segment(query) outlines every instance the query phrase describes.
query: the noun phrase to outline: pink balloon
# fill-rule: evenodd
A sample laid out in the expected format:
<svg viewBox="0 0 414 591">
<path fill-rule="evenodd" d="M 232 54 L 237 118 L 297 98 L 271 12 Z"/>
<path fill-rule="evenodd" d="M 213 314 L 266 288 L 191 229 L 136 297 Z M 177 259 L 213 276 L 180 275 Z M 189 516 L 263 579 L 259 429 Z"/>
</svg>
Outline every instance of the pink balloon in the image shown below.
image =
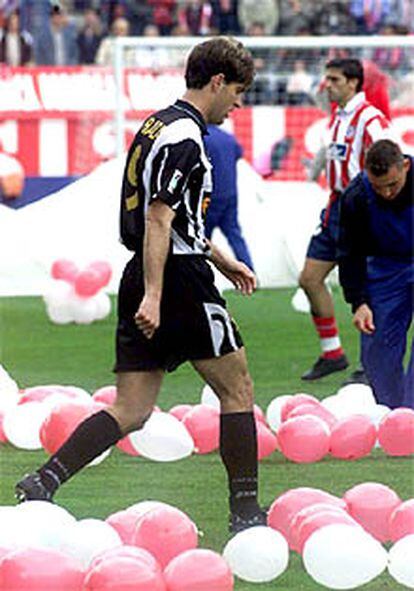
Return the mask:
<svg viewBox="0 0 414 591">
<path fill-rule="evenodd" d="M 105 261 L 94 261 L 88 265 L 87 269 L 91 269 L 97 273 L 100 278 L 100 287 L 104 287 L 108 284 L 110 280 L 112 275 L 112 271 L 111 267 L 109 263 Z"/>
<path fill-rule="evenodd" d="M 88 572 L 94 569 L 102 563 L 113 558 L 123 557 L 134 559 L 146 565 L 155 572 L 161 572 L 161 568 L 160 566 L 152 554 L 145 549 L 125 544 L 121 546 L 117 546 L 104 551 L 96 556 L 89 565 Z"/>
<path fill-rule="evenodd" d="M 253 408 L 254 416 L 257 422 L 260 422 L 266 425 L 267 425 L 267 423 L 265 415 L 263 411 L 259 405 L 255 404 Z"/>
<path fill-rule="evenodd" d="M 99 273 L 93 269 L 88 268 L 84 270 L 79 273 L 75 280 L 74 287 L 76 294 L 82 297 L 86 298 L 94 296 L 98 293 L 102 286 L 101 279 Z"/>
<path fill-rule="evenodd" d="M 302 553 L 306 542 L 311 535 L 317 530 L 325 526 L 336 523 L 340 523 L 358 526 L 355 520 L 348 514 L 344 511 L 340 512 L 332 510 L 324 510 L 326 511 L 321 511 L 309 516 L 302 522 L 297 531 L 297 550 L 301 555 Z"/>
<path fill-rule="evenodd" d="M 117 390 L 116 386 L 112 385 L 107 385 L 109 386 L 104 386 L 98 389 L 93 393 L 92 398 L 97 402 L 102 402 L 108 405 L 112 405 L 115 402 L 117 394 Z"/>
<path fill-rule="evenodd" d="M 188 412 L 193 409 L 193 405 L 189 404 L 180 404 L 173 406 L 168 412 L 174 416 L 179 420 L 181 421 Z"/>
<path fill-rule="evenodd" d="M 157 560 L 163 569 L 169 563 L 171 559 L 185 551 L 196 548 L 198 544 L 198 534 L 196 526 L 186 514 L 179 510 L 173 507 L 158 507 L 147 511 L 139 520 L 136 526 L 133 538 L 133 545 L 147 549 Z"/>
<path fill-rule="evenodd" d="M 140 455 L 138 451 L 136 450 L 131 441 L 130 434 L 127 435 L 117 442 L 116 447 L 121 451 L 126 454 L 131 456 L 136 457 Z"/>
<path fill-rule="evenodd" d="M 295 406 L 288 414 L 287 419 L 294 418 L 298 416 L 310 415 L 319 417 L 319 418 L 323 419 L 331 430 L 335 426 L 337 422 L 337 418 L 327 409 L 323 405 L 307 402 Z"/>
<path fill-rule="evenodd" d="M 197 404 L 183 417 L 182 422 L 189 432 L 193 439 L 196 453 L 203 454 L 209 453 L 219 448 L 220 420 L 220 414 L 218 410 L 205 404 Z"/>
<path fill-rule="evenodd" d="M 258 454 L 258 459 L 260 460 L 272 454 L 278 447 L 278 440 L 276 435 L 262 422 L 256 421 L 257 434 Z"/>
<path fill-rule="evenodd" d="M 304 487 L 300 487 L 287 491 L 276 498 L 269 509 L 267 522 L 268 526 L 281 532 L 290 545 L 292 544 L 290 532 L 291 523 L 296 514 L 304 508 L 317 503 L 325 503 L 346 510 L 346 503 L 342 500 L 320 489 Z"/>
<path fill-rule="evenodd" d="M 316 397 L 306 394 L 295 394 L 284 403 L 281 408 L 280 414 L 282 423 L 286 420 L 290 412 L 297 406 L 304 403 L 308 403 L 313 404 L 320 405 L 319 401 Z"/>
<path fill-rule="evenodd" d="M 95 567 L 89 570 L 85 578 L 82 591 L 166 591 L 166 586 L 162 574 L 159 572 L 155 571 L 142 561 L 133 557 L 123 556 L 116 556 L 101 562 Z"/>
<path fill-rule="evenodd" d="M 348 515 L 345 509 L 337 505 L 326 503 L 328 502 L 319 502 L 306 506 L 295 514 L 291 520 L 288 534 L 289 538 L 288 542 L 292 550 L 299 552 L 299 531 L 302 524 L 308 517 L 313 516 L 320 513 L 329 512 L 333 513 L 334 512 L 341 515 L 346 514 Z M 345 503 L 342 504 L 346 507 Z"/>
<path fill-rule="evenodd" d="M 5 412 L 4 410 L 0 409 L 0 443 L 6 443 L 8 440 L 6 435 L 5 435 L 3 427 L 3 423 Z"/>
<path fill-rule="evenodd" d="M 75 559 L 56 550 L 41 548 L 24 548 L 9 553 L 4 556 L 0 564 L 0 580 L 2 584 L 1 589 L 9 591 L 81 591 L 84 574 L 81 567 Z"/>
<path fill-rule="evenodd" d="M 315 462 L 323 458 L 329 452 L 330 438 L 330 433 L 329 428 L 325 422 L 318 417 L 308 415 L 304 415 L 289 419 L 282 423 L 279 428 L 277 434 L 279 444 L 281 452 L 289 459 L 298 463 L 306 463 Z"/>
<path fill-rule="evenodd" d="M 119 535 L 123 543 L 129 545 L 133 545 L 133 540 L 136 526 L 140 516 L 135 514 L 131 511 L 126 510 L 122 510 L 112 514 L 107 517 L 105 521 L 115 529 Z"/>
<path fill-rule="evenodd" d="M 72 400 L 76 400 L 81 398 L 84 399 L 80 393 L 76 389 L 72 389 L 70 386 L 54 385 L 38 385 L 40 386 L 29 387 L 22 391 L 17 404 L 23 404 L 27 402 L 41 402 L 49 397 L 49 396 L 58 394 L 63 395 Z"/>
<path fill-rule="evenodd" d="M 168 591 L 232 591 L 234 588 L 234 580 L 230 568 L 222 556 L 212 550 L 202 549 L 197 549 L 193 550 L 189 550 L 172 559 L 166 568 L 164 574 L 167 585 Z"/>
<path fill-rule="evenodd" d="M 406 456 L 414 454 L 414 410 L 407 408 L 399 408 L 391 411 L 383 418 L 379 426 L 378 433 L 378 440 L 385 453 L 392 456 Z"/>
<path fill-rule="evenodd" d="M 42 424 L 40 431 L 40 440 L 43 447 L 49 454 L 55 453 L 58 449 L 67 439 L 81 422 L 98 411 L 95 405 L 89 404 L 82 404 L 78 402 L 70 402 L 58 404 L 52 408 L 51 412 Z"/>
<path fill-rule="evenodd" d="M 390 488 L 384 484 L 372 482 L 366 482 L 355 486 L 347 491 L 343 497 L 347 505 L 349 514 L 380 542 L 387 542 L 390 538 L 389 523 L 390 517 L 395 508 L 401 504 L 401 500 L 397 494 Z"/>
<path fill-rule="evenodd" d="M 74 262 L 66 259 L 59 259 L 54 261 L 51 268 L 51 274 L 52 278 L 66 281 L 71 284 L 74 283 L 79 272 L 78 268 Z"/>
<path fill-rule="evenodd" d="M 407 535 L 414 534 L 414 498 L 413 498 L 406 501 L 404 501 L 398 506 L 394 510 L 391 514 L 389 524 L 389 528 L 390 538 L 392 542 L 395 542 Z"/>
<path fill-rule="evenodd" d="M 351 415 L 338 421 L 336 425 L 332 430 L 330 444 L 330 452 L 333 457 L 351 460 L 360 458 L 369 455 L 375 444 L 377 437 L 377 430 L 369 417 L 362 415 Z"/>
</svg>

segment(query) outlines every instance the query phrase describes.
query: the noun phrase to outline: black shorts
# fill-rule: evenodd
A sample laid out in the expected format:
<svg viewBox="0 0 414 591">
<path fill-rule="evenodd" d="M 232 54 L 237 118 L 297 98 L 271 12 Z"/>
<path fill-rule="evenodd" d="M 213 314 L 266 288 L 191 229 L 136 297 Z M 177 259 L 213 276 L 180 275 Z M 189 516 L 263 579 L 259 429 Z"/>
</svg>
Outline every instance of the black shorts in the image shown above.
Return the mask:
<svg viewBox="0 0 414 591">
<path fill-rule="evenodd" d="M 327 208 L 322 210 L 319 224 L 309 243 L 306 256 L 308 258 L 330 262 L 337 262 L 338 258 L 339 221 L 339 211 L 340 199 L 338 198 Z"/>
<path fill-rule="evenodd" d="M 239 349 L 243 344 L 240 334 L 226 309 L 226 304 L 214 284 L 214 275 L 207 261 L 201 256 L 169 256 L 165 267 L 160 326 L 151 339 L 147 339 L 135 324 L 134 317 L 144 294 L 142 264 L 136 254 L 126 266 L 121 280 L 118 297 L 118 322 L 116 336 L 116 361 L 114 372 L 161 370 L 172 371 L 179 365 L 188 360 L 207 359 L 224 355 Z"/>
</svg>

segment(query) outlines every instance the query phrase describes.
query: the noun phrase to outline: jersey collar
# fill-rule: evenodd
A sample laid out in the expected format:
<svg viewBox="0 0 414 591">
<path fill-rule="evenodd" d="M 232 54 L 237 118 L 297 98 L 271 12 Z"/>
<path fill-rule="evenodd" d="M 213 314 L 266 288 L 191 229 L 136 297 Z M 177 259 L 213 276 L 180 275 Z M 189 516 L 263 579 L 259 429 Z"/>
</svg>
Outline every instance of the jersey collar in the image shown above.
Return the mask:
<svg viewBox="0 0 414 591">
<path fill-rule="evenodd" d="M 362 92 L 359 92 L 346 104 L 344 108 L 339 110 L 340 113 L 346 115 L 354 112 L 359 106 L 363 104 L 366 100 L 365 92 L 361 91 Z"/>
<path fill-rule="evenodd" d="M 196 122 L 200 128 L 203 135 L 208 134 L 206 123 L 199 110 L 189 103 L 181 99 L 178 99 L 173 106 L 178 109 L 184 112 Z"/>
</svg>

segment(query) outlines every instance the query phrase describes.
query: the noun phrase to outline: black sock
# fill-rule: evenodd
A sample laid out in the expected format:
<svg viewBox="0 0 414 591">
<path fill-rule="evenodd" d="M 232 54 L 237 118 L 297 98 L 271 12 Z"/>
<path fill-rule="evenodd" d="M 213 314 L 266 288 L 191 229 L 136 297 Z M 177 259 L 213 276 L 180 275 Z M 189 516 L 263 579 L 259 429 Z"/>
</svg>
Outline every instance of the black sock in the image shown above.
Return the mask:
<svg viewBox="0 0 414 591">
<path fill-rule="evenodd" d="M 252 412 L 242 412 L 236 413 L 222 414 L 220 422 L 220 453 L 228 475 L 230 498 L 230 510 L 242 516 L 257 512 L 259 508 L 257 498 L 258 481 L 257 476 L 258 469 L 257 450 L 257 437 L 255 420 Z"/>
<path fill-rule="evenodd" d="M 91 416 L 82 422 L 59 449 L 38 471 L 42 481 L 46 487 L 53 494 L 59 486 L 91 461 L 117 442 L 122 436 L 118 423 L 110 414 L 103 410 Z"/>
</svg>

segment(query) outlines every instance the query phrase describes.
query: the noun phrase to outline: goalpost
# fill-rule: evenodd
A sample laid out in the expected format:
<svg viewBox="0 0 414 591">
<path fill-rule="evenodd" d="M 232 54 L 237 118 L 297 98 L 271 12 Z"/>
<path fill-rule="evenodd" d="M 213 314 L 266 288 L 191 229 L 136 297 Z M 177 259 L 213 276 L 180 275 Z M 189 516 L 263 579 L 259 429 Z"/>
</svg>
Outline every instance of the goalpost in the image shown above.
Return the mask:
<svg viewBox="0 0 414 591">
<path fill-rule="evenodd" d="M 414 36 L 382 36 L 273 37 L 238 37 L 252 52 L 257 68 L 256 79 L 252 89 L 246 96 L 248 106 L 320 106 L 315 100 L 315 95 L 323 74 L 323 66 L 329 58 L 338 55 L 347 55 L 375 63 L 389 79 L 392 102 L 399 107 L 409 107 L 413 104 L 414 92 Z M 113 68 L 115 83 L 115 115 L 114 119 L 117 156 L 125 150 L 125 111 L 135 109 L 135 104 L 128 106 L 124 95 L 133 92 L 135 99 L 140 95 L 139 85 L 142 84 L 142 93 L 153 94 L 144 101 L 150 111 L 168 103 L 183 90 L 182 75 L 186 56 L 193 46 L 203 41 L 203 37 L 127 37 L 114 39 L 114 55 Z M 148 83 L 151 78 L 161 83 L 152 85 Z M 139 110 L 140 100 L 135 102 Z"/>
</svg>

